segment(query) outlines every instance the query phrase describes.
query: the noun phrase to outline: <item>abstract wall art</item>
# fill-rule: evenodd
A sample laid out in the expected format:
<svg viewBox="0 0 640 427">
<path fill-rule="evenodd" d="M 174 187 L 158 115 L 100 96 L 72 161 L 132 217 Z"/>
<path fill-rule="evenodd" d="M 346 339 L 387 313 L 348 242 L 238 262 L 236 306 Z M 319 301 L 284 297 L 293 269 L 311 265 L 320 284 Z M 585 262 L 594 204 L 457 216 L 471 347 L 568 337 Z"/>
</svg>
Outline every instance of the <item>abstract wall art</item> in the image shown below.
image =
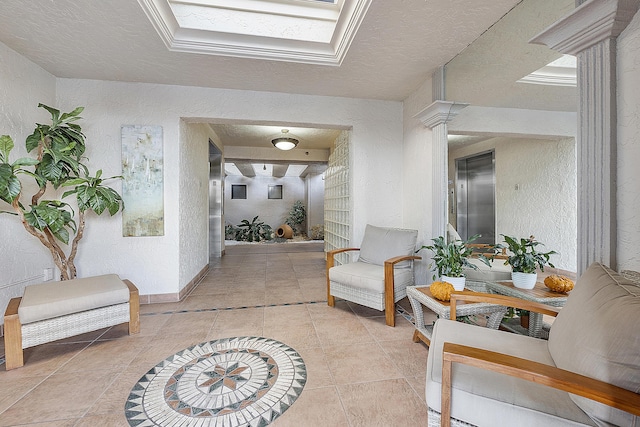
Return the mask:
<svg viewBox="0 0 640 427">
<path fill-rule="evenodd" d="M 121 129 L 122 151 L 122 166 L 123 184 L 122 195 L 125 205 L 123 213 L 123 236 L 164 236 L 163 168 L 163 130 L 161 126 L 134 125 L 123 125 Z"/>
</svg>

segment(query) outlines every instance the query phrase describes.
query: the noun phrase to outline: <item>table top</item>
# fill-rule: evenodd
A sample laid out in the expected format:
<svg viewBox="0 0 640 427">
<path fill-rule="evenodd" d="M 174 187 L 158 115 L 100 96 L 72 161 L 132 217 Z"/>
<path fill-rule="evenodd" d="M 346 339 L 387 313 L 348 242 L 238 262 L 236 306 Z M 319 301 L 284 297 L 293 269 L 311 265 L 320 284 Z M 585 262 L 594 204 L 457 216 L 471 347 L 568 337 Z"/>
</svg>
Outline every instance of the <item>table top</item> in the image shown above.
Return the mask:
<svg viewBox="0 0 640 427">
<path fill-rule="evenodd" d="M 569 294 L 554 292 L 549 289 L 541 282 L 537 282 L 533 289 L 524 289 L 515 287 L 511 281 L 500 281 L 498 282 L 487 282 L 486 286 L 493 291 L 499 294 L 520 298 L 526 300 L 553 305 L 564 305 L 568 297 Z"/>
<path fill-rule="evenodd" d="M 428 286 L 407 286 L 407 293 L 410 298 L 414 298 L 437 314 L 441 317 L 448 318 L 450 313 L 450 302 L 437 300 L 431 293 Z M 456 310 L 458 316 L 463 316 L 477 314 L 489 314 L 504 308 L 499 305 L 484 303 L 478 303 L 459 301 Z M 483 282 L 466 281 L 465 290 L 488 293 L 487 283 Z"/>
</svg>

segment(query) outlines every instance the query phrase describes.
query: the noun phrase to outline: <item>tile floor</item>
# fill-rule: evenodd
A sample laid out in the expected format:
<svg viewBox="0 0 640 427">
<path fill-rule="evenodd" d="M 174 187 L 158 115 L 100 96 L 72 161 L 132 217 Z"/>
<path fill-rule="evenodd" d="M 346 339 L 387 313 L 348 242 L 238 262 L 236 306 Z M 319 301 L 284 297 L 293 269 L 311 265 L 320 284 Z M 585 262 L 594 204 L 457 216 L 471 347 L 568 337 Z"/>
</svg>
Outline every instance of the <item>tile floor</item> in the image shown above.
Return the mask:
<svg viewBox="0 0 640 427">
<path fill-rule="evenodd" d="M 307 383 L 299 399 L 272 426 L 386 426 L 427 425 L 427 411 L 424 399 L 425 370 L 428 350 L 425 345 L 412 343 L 413 325 L 401 316 L 397 316 L 395 329 L 385 326 L 383 313 L 339 300 L 335 309 L 326 305 L 324 258 L 321 244 L 314 243 L 242 245 L 228 246 L 226 257 L 212 260 L 210 272 L 186 299 L 177 303 L 146 305 L 141 307 L 141 334 L 128 337 L 125 327 L 119 326 L 55 343 L 43 345 L 25 351 L 26 366 L 7 372 L 0 365 L 0 426 L 128 426 L 124 413 L 124 405 L 132 387 L 146 371 L 170 355 L 197 343 L 227 337 L 251 335 L 269 337 L 287 344 L 299 352 L 307 365 Z M 400 304 L 410 312 L 410 304 L 404 299 Z"/>
</svg>

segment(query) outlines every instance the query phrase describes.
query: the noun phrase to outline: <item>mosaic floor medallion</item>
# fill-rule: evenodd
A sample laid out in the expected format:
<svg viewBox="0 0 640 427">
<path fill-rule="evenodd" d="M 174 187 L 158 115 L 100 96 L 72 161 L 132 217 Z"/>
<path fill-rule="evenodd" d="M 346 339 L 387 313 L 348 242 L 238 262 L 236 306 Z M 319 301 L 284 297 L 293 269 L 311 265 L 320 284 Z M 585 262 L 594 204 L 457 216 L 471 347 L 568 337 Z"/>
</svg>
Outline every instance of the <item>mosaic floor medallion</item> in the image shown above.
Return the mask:
<svg viewBox="0 0 640 427">
<path fill-rule="evenodd" d="M 237 337 L 205 342 L 186 349 L 162 361 L 143 376 L 133 388 L 125 405 L 126 418 L 131 426 L 173 426 L 178 427 L 249 426 L 254 427 L 267 425 L 291 406 L 301 393 L 306 381 L 306 367 L 301 357 L 295 350 L 276 340 L 258 337 Z"/>
</svg>

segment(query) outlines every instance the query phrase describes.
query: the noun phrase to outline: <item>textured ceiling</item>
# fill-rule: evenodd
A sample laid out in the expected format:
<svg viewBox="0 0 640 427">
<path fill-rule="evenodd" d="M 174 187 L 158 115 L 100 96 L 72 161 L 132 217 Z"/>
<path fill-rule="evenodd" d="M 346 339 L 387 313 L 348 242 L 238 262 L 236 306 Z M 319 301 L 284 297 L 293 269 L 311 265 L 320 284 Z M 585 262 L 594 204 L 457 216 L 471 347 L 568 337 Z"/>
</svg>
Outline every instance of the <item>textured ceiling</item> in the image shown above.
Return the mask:
<svg viewBox="0 0 640 427">
<path fill-rule="evenodd" d="M 439 66 L 449 61 L 515 5 L 519 0 L 492 0 L 488 2 L 461 0 L 374 0 L 343 62 L 340 67 L 235 58 L 189 53 L 169 52 L 136 0 L 65 0 L 26 2 L 22 0 L 2 0 L 0 18 L 0 41 L 33 61 L 57 77 L 157 83 L 208 87 L 391 100 L 403 100 L 425 80 Z"/>
</svg>

